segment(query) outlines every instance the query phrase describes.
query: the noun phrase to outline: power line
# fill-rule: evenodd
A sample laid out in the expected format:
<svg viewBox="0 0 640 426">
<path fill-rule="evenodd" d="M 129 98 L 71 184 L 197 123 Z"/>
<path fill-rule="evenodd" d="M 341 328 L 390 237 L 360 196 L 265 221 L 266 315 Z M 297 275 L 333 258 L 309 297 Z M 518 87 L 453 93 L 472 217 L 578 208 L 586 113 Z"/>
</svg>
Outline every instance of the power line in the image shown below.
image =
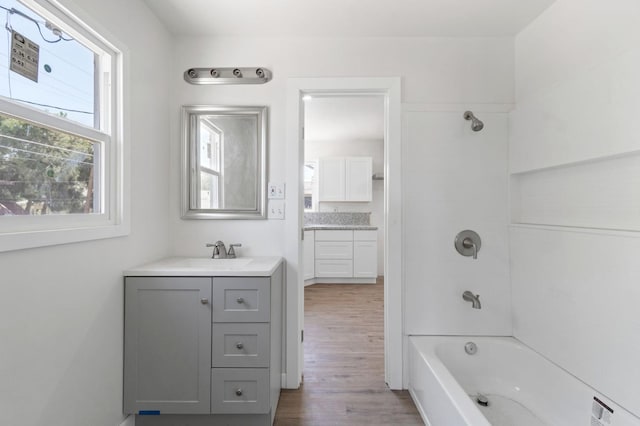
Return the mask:
<svg viewBox="0 0 640 426">
<path fill-rule="evenodd" d="M 0 133 L 0 137 L 10 139 L 17 141 L 22 142 L 33 144 L 44 147 L 73 153 L 78 154 L 85 156 L 93 157 L 93 154 L 81 151 L 71 150 L 73 149 L 59 147 L 52 145 L 34 141 L 16 137 L 17 136 L 13 136 L 1 134 Z"/>
<path fill-rule="evenodd" d="M 11 147 L 3 145 L 0 145 L 0 149 L 5 148 L 3 149 L 8 149 L 13 151 L 17 151 L 41 156 L 46 157 L 51 157 L 59 160 L 76 163 L 77 164 L 82 164 L 90 166 L 94 165 L 93 163 L 89 163 L 84 161 L 76 160 L 69 158 L 65 158 L 49 154 L 41 153 L 24 149 Z M 38 161 L 31 158 L 21 158 L 19 159 L 30 161 Z"/>
<path fill-rule="evenodd" d="M 17 98 L 10 98 L 13 100 L 39 106 L 45 107 L 52 108 L 64 111 L 71 112 L 86 114 L 92 115 L 95 113 L 93 112 L 85 111 L 59 107 L 52 105 L 44 104 L 25 100 Z"/>
</svg>

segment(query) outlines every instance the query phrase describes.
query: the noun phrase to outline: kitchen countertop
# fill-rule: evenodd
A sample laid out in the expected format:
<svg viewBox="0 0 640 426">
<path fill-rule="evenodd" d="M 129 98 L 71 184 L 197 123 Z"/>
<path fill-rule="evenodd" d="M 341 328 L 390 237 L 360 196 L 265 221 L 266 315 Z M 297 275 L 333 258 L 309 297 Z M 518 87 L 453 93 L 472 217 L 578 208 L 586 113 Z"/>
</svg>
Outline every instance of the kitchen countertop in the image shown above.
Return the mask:
<svg viewBox="0 0 640 426">
<path fill-rule="evenodd" d="M 123 272 L 125 276 L 269 276 L 273 274 L 278 267 L 283 261 L 282 257 L 271 256 L 269 257 L 242 257 L 230 259 L 193 258 L 183 257 L 172 257 L 153 262 L 129 269 Z"/>
<path fill-rule="evenodd" d="M 303 227 L 304 230 L 365 230 L 377 230 L 379 227 L 368 225 L 350 225 L 328 224 L 308 224 Z"/>
</svg>

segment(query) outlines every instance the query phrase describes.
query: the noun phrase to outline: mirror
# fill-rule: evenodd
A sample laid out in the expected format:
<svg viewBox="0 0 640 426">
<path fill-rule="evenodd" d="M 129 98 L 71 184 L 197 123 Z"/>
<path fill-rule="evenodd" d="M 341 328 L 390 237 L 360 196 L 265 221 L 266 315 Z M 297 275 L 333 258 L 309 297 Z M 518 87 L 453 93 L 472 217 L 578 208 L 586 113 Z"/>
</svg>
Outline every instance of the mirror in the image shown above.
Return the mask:
<svg viewBox="0 0 640 426">
<path fill-rule="evenodd" d="M 182 218 L 187 219 L 266 219 L 265 201 L 266 159 L 266 107 L 192 106 L 183 106 L 182 111 L 183 138 L 182 161 Z"/>
</svg>

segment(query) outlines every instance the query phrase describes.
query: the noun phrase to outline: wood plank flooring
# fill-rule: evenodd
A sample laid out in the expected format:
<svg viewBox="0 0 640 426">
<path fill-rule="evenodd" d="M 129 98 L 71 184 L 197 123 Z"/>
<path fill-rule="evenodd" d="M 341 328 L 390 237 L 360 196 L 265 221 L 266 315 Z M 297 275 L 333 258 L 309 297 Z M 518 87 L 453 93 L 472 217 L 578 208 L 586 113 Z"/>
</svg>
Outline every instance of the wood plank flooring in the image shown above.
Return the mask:
<svg viewBox="0 0 640 426">
<path fill-rule="evenodd" d="M 304 339 L 305 357 L 303 386 L 297 390 L 282 390 L 274 424 L 278 426 L 389 425 L 424 425 L 407 391 L 390 391 L 384 381 L 383 310 L 383 284 L 381 279 L 376 285 L 316 284 L 305 288 L 305 316 Z"/>
</svg>

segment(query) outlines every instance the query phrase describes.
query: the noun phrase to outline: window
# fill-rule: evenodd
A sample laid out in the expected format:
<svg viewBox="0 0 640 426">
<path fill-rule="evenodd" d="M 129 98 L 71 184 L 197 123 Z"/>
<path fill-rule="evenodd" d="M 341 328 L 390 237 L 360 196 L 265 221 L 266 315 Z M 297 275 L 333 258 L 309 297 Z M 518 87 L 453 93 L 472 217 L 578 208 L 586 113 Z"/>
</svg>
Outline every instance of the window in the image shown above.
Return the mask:
<svg viewBox="0 0 640 426">
<path fill-rule="evenodd" d="M 223 198 L 222 153 L 224 142 L 223 138 L 224 134 L 222 130 L 216 126 L 208 119 L 202 119 L 199 130 L 198 172 L 200 178 L 198 183 L 199 203 L 198 208 L 210 209 L 219 208 Z"/>
<path fill-rule="evenodd" d="M 44 0 L 0 0 L 0 16 L 4 17 L 4 41 L 0 38 L 0 251 L 123 235 L 128 232 L 124 210 L 121 115 L 121 79 L 122 53 L 66 11 Z"/>
</svg>

